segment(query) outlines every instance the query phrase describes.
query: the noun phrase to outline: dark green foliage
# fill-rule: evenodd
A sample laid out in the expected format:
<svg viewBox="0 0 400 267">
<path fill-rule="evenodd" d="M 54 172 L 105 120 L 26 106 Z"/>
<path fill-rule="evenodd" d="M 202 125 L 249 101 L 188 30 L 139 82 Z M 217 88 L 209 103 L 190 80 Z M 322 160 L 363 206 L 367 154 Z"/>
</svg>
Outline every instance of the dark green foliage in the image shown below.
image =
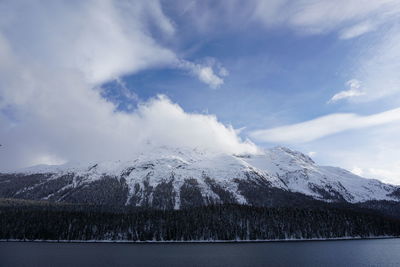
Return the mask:
<svg viewBox="0 0 400 267">
<path fill-rule="evenodd" d="M 273 208 L 236 205 L 218 205 L 198 207 L 180 210 L 157 210 L 127 207 L 111 207 L 87 205 L 54 204 L 47 202 L 4 200 L 0 202 L 0 239 L 45 240 L 129 240 L 134 241 L 157 240 L 173 241 L 188 240 L 243 240 L 301 238 L 333 238 L 350 236 L 359 237 L 382 236 L 382 235 L 395 236 L 400 235 L 400 221 L 362 210 L 356 211 L 347 208 L 327 207 L 315 207 L 303 208 L 285 207 Z"/>
<path fill-rule="evenodd" d="M 158 184 L 155 188 L 153 194 L 153 199 L 152 206 L 157 209 L 163 209 L 161 210 L 169 209 L 173 209 L 175 204 L 175 193 L 173 189 L 173 179 L 172 179 L 168 182 L 164 181 Z"/>
<path fill-rule="evenodd" d="M 261 206 L 270 207 L 292 206 L 303 207 L 312 206 L 321 204 L 320 202 L 308 196 L 299 193 L 291 192 L 269 186 L 271 185 L 262 179 L 243 180 L 237 179 L 235 181 L 238 185 L 238 190 L 246 199 L 249 204 L 254 206 L 263 207 Z"/>
<path fill-rule="evenodd" d="M 400 202 L 394 201 L 387 201 L 383 200 L 379 201 L 373 200 L 372 201 L 368 201 L 360 203 L 354 204 L 359 208 L 374 210 L 376 212 L 385 216 L 388 216 L 400 219 Z"/>
<path fill-rule="evenodd" d="M 133 192 L 128 204 L 132 205 L 133 206 L 137 206 L 140 202 L 141 198 L 142 190 L 139 183 L 135 183 Z"/>
<path fill-rule="evenodd" d="M 141 206 L 147 208 L 151 207 L 151 195 L 153 191 L 153 186 L 150 185 L 150 173 L 149 172 L 143 181 L 143 190 L 141 189 L 139 190 L 144 191 L 140 193 L 142 193 L 143 201 L 141 202 Z M 140 201 L 140 197 L 139 196 L 138 201 Z M 143 168 L 148 168 L 147 166 Z M 133 205 L 132 199 L 131 202 Z"/>
<path fill-rule="evenodd" d="M 325 185 L 325 187 L 322 187 L 312 183 L 310 183 L 309 186 L 310 189 L 318 194 L 323 197 L 323 199 L 336 201 L 339 202 L 345 202 L 345 200 L 342 195 L 337 192 L 329 185 Z"/>
<path fill-rule="evenodd" d="M 400 199 L 400 188 L 398 188 L 390 194 L 388 195 L 392 196 L 397 197 L 395 198 Z"/>
<path fill-rule="evenodd" d="M 230 192 L 221 187 L 215 180 L 208 177 L 204 177 L 204 180 L 205 182 L 216 195 L 218 195 L 219 199 L 220 199 L 221 203 L 228 204 L 232 204 L 237 203 L 237 201 L 233 194 Z"/>
<path fill-rule="evenodd" d="M 60 196 L 61 192 L 57 192 L 69 184 L 72 183 L 74 177 L 72 174 L 68 174 L 59 177 L 55 179 L 50 179 L 43 183 L 38 184 L 34 186 L 29 190 L 16 193 L 14 197 L 18 198 L 29 199 L 42 199 L 48 196 L 51 196 L 50 199 L 56 198 Z"/>
<path fill-rule="evenodd" d="M 185 179 L 184 183 L 180 189 L 180 203 L 181 201 L 180 207 L 184 209 L 185 208 L 200 206 L 204 205 L 203 199 L 198 183 L 196 179 Z"/>
<path fill-rule="evenodd" d="M 93 182 L 89 184 L 80 185 L 79 188 L 69 192 L 63 196 L 63 201 L 71 203 L 96 203 L 99 205 L 125 205 L 126 201 L 127 201 L 128 187 L 124 178 L 119 179 L 112 177 L 104 177 L 104 178 Z"/>
<path fill-rule="evenodd" d="M 28 188 L 46 181 L 52 174 L 34 174 L 30 175 L 20 174 L 0 174 L 0 196 L 5 198 L 14 197 L 16 194 L 21 193 L 21 188 Z"/>
</svg>

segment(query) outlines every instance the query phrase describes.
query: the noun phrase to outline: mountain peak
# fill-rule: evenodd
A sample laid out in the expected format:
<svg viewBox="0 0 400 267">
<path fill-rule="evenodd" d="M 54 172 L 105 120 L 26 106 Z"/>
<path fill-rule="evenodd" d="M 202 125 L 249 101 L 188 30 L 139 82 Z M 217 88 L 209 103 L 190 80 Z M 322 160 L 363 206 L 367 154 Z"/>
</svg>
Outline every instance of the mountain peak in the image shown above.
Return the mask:
<svg viewBox="0 0 400 267">
<path fill-rule="evenodd" d="M 154 147 L 154 148 L 127 161 L 110 161 L 75 164 L 67 164 L 59 166 L 42 166 L 26 169 L 22 171 L 0 175 L 0 180 L 8 181 L 16 177 L 21 180 L 17 183 L 3 183 L 0 192 L 0 197 L 15 197 L 41 199 L 53 199 L 57 201 L 76 201 L 75 194 L 83 194 L 79 199 L 84 198 L 85 194 L 96 194 L 105 191 L 107 186 L 112 186 L 109 190 L 122 190 L 120 199 L 124 199 L 124 203 L 140 206 L 145 205 L 151 205 L 152 201 L 157 201 L 157 194 L 163 194 L 167 192 L 174 207 L 181 207 L 181 201 L 190 201 L 181 199 L 181 195 L 188 190 L 188 199 L 196 198 L 197 203 L 212 201 L 212 203 L 238 203 L 247 204 L 254 201 L 253 196 L 257 195 L 261 198 L 271 197 L 271 191 L 298 193 L 317 199 L 331 202 L 342 201 L 354 203 L 372 200 L 399 200 L 398 187 L 374 180 L 362 178 L 342 169 L 333 167 L 319 166 L 308 156 L 300 152 L 281 146 L 264 150 L 263 154 L 234 155 L 225 153 L 217 153 L 199 149 L 168 147 Z"/>
<path fill-rule="evenodd" d="M 283 146 L 276 146 L 269 150 L 277 154 L 281 154 L 286 155 L 292 158 L 297 160 L 302 161 L 309 164 L 315 164 L 315 163 L 310 156 L 306 155 L 301 152 L 293 150 Z"/>
</svg>

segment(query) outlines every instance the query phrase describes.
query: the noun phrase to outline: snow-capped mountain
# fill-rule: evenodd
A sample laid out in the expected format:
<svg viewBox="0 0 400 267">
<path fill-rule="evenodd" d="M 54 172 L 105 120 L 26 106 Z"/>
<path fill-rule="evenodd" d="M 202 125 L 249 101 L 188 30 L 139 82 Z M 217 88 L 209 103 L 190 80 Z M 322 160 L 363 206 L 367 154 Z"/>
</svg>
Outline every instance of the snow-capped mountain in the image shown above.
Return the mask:
<svg viewBox="0 0 400 267">
<path fill-rule="evenodd" d="M 17 198 L 78 203 L 90 203 L 112 205 L 128 205 L 161 208 L 181 208 L 216 203 L 235 203 L 265 206 L 288 202 L 297 203 L 311 199 L 322 200 L 328 202 L 343 202 L 356 203 L 371 200 L 400 200 L 400 187 L 383 183 L 377 180 L 363 178 L 343 169 L 334 167 L 319 166 L 309 157 L 301 153 L 282 147 L 277 147 L 264 151 L 257 155 L 234 155 L 191 149 L 181 149 L 161 147 L 140 155 L 131 161 L 99 162 L 88 164 L 71 164 L 56 166 L 38 166 L 11 173 L 0 174 L 0 198 Z"/>
</svg>

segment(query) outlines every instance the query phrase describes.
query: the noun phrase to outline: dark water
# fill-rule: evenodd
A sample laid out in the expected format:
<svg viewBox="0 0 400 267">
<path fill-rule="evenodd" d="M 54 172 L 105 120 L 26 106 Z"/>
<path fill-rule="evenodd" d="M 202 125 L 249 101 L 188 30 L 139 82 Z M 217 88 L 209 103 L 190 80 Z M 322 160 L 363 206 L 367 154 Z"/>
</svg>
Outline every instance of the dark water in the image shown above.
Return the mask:
<svg viewBox="0 0 400 267">
<path fill-rule="evenodd" d="M 361 266 L 400 266 L 400 239 L 382 239 L 376 240 L 324 241 L 252 243 L 210 243 L 150 244 L 97 243 L 46 243 L 12 242 L 0 242 L 0 266 L 55 266 L 59 267 L 68 266 L 164 266 L 227 266 L 231 267 L 238 266 Z"/>
</svg>

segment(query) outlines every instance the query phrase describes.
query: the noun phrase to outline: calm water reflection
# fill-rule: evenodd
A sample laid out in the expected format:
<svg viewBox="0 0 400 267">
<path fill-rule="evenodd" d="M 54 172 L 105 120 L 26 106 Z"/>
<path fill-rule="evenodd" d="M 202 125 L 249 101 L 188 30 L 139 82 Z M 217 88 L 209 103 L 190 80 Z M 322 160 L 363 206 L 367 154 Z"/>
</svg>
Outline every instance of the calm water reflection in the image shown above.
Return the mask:
<svg viewBox="0 0 400 267">
<path fill-rule="evenodd" d="M 108 266 L 215 266 L 341 266 L 400 266 L 400 239 L 381 239 L 379 240 L 323 241 L 295 242 L 247 243 L 222 243 L 210 244 L 206 243 L 180 244 L 138 244 L 104 243 L 48 243 L 0 242 L 0 266 L 38 266 L 42 267 L 51 266 Z"/>
</svg>

